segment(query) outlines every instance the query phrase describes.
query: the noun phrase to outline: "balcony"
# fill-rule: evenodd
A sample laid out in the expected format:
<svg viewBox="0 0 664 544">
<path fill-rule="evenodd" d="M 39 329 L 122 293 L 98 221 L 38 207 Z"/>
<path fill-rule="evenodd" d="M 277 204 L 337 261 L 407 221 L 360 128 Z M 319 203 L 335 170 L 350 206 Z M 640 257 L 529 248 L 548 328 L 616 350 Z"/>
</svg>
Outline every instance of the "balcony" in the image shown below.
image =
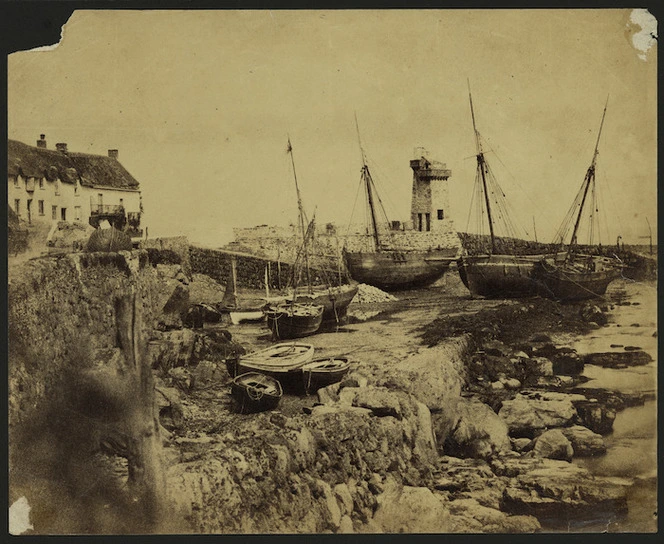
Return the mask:
<svg viewBox="0 0 664 544">
<path fill-rule="evenodd" d="M 91 215 L 125 215 L 125 211 L 124 206 L 120 205 L 106 205 L 96 204 L 91 206 Z"/>
</svg>

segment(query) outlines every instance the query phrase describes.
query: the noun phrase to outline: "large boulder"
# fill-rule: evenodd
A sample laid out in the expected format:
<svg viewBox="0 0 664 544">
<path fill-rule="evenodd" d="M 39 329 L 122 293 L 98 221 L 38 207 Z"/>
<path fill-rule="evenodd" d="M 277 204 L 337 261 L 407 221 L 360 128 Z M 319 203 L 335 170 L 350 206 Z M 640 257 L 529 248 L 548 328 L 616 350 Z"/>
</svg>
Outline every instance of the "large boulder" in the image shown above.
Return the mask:
<svg viewBox="0 0 664 544">
<path fill-rule="evenodd" d="M 592 353 L 585 355 L 584 360 L 586 364 L 590 364 L 607 368 L 624 368 L 634 366 L 640 366 L 645 365 L 651 362 L 652 358 L 647 352 L 640 350 L 629 350 L 631 351 Z"/>
<path fill-rule="evenodd" d="M 452 501 L 448 504 L 452 516 L 453 532 L 464 533 L 537 533 L 541 528 L 540 524 L 535 517 L 521 515 L 511 516 L 495 508 L 491 508 L 483 505 L 473 498 L 466 498 Z"/>
<path fill-rule="evenodd" d="M 601 435 L 609 434 L 613 430 L 613 425 L 616 415 L 616 411 L 612 408 L 593 399 L 577 402 L 575 404 L 579 417 L 581 423 L 592 431 Z"/>
<path fill-rule="evenodd" d="M 534 515 L 540 519 L 559 520 L 565 523 L 570 519 L 577 519 L 591 516 L 595 519 L 606 517 L 607 519 L 619 517 L 627 512 L 626 491 L 625 486 L 611 480 L 594 477 L 587 470 L 568 462 L 548 459 L 532 459 L 509 460 L 498 472 L 515 475 L 506 489 L 503 498 L 503 510 L 510 513 Z M 508 463 L 511 467 L 511 473 L 504 470 Z"/>
<path fill-rule="evenodd" d="M 423 403 L 433 412 L 440 412 L 453 408 L 461 392 L 463 367 L 462 352 L 465 348 L 466 340 L 462 339 L 452 339 L 444 344 L 429 348 L 424 348 L 412 355 L 395 364 L 394 373 L 402 377 L 403 390 L 412 395 L 419 401 Z"/>
<path fill-rule="evenodd" d="M 571 443 L 559 429 L 552 429 L 544 433 L 535 439 L 534 446 L 532 451 L 533 455 L 546 458 L 570 461 L 574 455 L 574 451 Z"/>
<path fill-rule="evenodd" d="M 447 454 L 460 457 L 487 458 L 498 453 L 502 453 L 512 450 L 506 423 L 487 405 L 475 399 L 462 399 L 457 405 L 457 419 L 452 431 L 445 441 L 444 448 Z"/>
<path fill-rule="evenodd" d="M 421 487 L 402 486 L 391 479 L 386 484 L 384 492 L 377 497 L 378 507 L 372 520 L 386 533 L 445 533 L 450 531 L 451 525 L 449 512 L 442 501 L 427 488 Z"/>
<path fill-rule="evenodd" d="M 551 428 L 569 426 L 575 420 L 577 413 L 573 402 L 586 398 L 579 395 L 569 395 L 561 393 L 545 392 L 547 393 L 529 392 L 519 394 L 512 400 L 504 400 L 498 414 L 507 424 L 511 436 L 533 438 L 543 430 Z"/>
<path fill-rule="evenodd" d="M 601 455 L 606 453 L 606 446 L 601 435 L 596 433 L 585 427 L 578 425 L 561 429 L 562 434 L 569 440 L 573 448 L 575 457 L 592 456 Z"/>
</svg>

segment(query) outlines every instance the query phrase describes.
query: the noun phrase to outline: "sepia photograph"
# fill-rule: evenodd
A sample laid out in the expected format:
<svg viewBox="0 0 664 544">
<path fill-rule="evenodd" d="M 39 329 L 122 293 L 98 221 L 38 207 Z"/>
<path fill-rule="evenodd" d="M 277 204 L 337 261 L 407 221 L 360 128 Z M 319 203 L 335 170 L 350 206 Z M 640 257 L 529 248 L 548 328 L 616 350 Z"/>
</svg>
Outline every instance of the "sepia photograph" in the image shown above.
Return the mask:
<svg viewBox="0 0 664 544">
<path fill-rule="evenodd" d="M 647 9 L 75 9 L 62 21 L 53 21 L 56 41 L 7 52 L 7 281 L 9 533 L 13 535 L 486 534 L 653 533 L 658 532 L 657 262 L 657 17 Z"/>
</svg>

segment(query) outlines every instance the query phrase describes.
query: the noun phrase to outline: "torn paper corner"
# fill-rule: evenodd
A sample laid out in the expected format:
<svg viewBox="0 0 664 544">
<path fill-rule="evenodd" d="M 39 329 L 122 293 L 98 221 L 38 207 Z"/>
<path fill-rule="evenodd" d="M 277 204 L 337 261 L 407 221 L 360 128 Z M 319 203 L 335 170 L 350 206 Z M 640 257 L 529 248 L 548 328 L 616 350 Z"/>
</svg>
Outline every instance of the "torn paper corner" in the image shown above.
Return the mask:
<svg viewBox="0 0 664 544">
<path fill-rule="evenodd" d="M 61 26 L 60 33 L 60 38 L 58 42 L 54 44 L 41 46 L 31 49 L 28 51 L 33 52 L 52 51 L 58 48 L 61 43 L 63 42 L 65 30 L 66 23 Z"/>
<path fill-rule="evenodd" d="M 26 532 L 26 531 L 34 529 L 32 524 L 30 522 L 29 516 L 31 508 L 26 497 L 24 496 L 13 503 L 9 508 L 8 525 L 9 533 L 13 535 L 20 535 Z"/>
<path fill-rule="evenodd" d="M 632 41 L 633 45 L 640 53 L 638 54 L 639 58 L 645 61 L 649 50 L 656 42 L 658 37 L 657 30 L 657 19 L 646 9 L 633 9 L 630 14 L 630 22 L 641 29 L 632 35 Z"/>
</svg>

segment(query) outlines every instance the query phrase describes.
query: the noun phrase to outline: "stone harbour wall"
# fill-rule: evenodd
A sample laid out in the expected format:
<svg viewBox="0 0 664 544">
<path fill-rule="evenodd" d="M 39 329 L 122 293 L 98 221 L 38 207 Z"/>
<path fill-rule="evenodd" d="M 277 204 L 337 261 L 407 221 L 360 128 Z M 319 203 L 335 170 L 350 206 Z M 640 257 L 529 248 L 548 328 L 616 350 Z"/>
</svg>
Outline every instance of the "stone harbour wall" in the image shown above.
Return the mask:
<svg viewBox="0 0 664 544">
<path fill-rule="evenodd" d="M 267 269 L 269 288 L 274 289 L 285 288 L 288 284 L 293 270 L 292 261 L 281 261 L 275 258 L 240 254 L 230 251 L 210 249 L 191 246 L 189 250 L 190 260 L 193 273 L 205 274 L 224 286 L 231 278 L 231 262 L 234 257 L 236 262 L 237 285 L 241 288 L 264 289 L 265 285 L 265 274 Z M 321 262 L 313 261 L 311 270 L 312 284 L 324 284 L 326 278 L 333 284 L 338 283 L 338 275 L 336 270 L 328 268 L 325 274 L 315 265 Z"/>
</svg>

